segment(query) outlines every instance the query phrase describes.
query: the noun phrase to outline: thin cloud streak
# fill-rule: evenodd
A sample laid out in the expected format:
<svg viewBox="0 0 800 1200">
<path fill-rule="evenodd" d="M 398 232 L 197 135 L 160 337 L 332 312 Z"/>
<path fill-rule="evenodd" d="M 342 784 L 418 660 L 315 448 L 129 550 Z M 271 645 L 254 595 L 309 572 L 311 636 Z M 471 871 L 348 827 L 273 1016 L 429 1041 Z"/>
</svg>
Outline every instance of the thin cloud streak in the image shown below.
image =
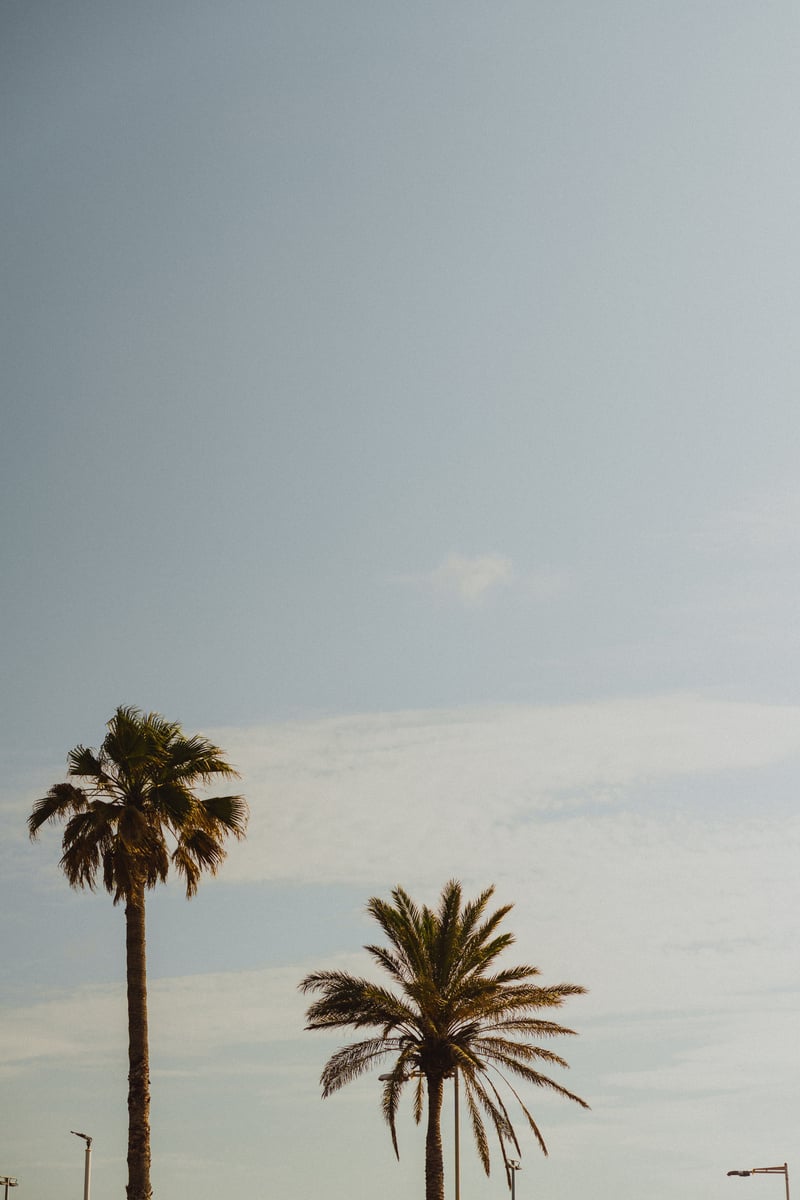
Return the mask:
<svg viewBox="0 0 800 1200">
<path fill-rule="evenodd" d="M 153 1065 L 208 1058 L 224 1048 L 290 1041 L 301 1036 L 305 1004 L 296 987 L 303 965 L 211 973 L 153 980 L 148 988 Z M 32 1006 L 4 1008 L 0 1037 L 0 1058 L 8 1069 L 30 1069 L 37 1061 L 66 1062 L 80 1059 L 82 1066 L 124 1061 L 127 1037 L 125 988 L 122 982 L 117 985 L 86 985 L 69 992 L 60 991 Z M 346 957 L 348 970 L 358 958 L 352 955 Z"/>
<path fill-rule="evenodd" d="M 449 873 L 479 874 L 480 862 L 516 862 L 533 833 L 529 822 L 537 816 L 536 841 L 550 837 L 547 823 L 590 818 L 611 804 L 640 812 L 642 792 L 669 781 L 765 767 L 800 755 L 800 708 L 719 701 L 686 694 L 553 707 L 498 707 L 486 709 L 395 713 L 216 731 L 241 771 L 253 813 L 247 843 L 231 852 L 225 879 L 368 883 L 380 878 L 395 881 L 400 864 L 418 881 L 439 880 Z"/>
<path fill-rule="evenodd" d="M 442 560 L 436 568 L 425 573 L 392 575 L 390 582 L 414 589 L 442 603 L 455 603 L 469 610 L 481 609 L 494 595 L 513 589 L 530 602 L 541 603 L 551 601 L 563 593 L 569 585 L 571 575 L 563 569 L 547 565 L 521 574 L 507 555 L 497 552 L 474 556 L 467 556 L 452 550 Z"/>
<path fill-rule="evenodd" d="M 433 571 L 418 574 L 405 574 L 393 576 L 391 582 L 411 587 L 443 601 L 455 601 L 467 608 L 478 608 L 482 606 L 490 594 L 511 585 L 515 577 L 511 559 L 499 553 L 492 553 L 470 557 L 451 551 Z"/>
</svg>

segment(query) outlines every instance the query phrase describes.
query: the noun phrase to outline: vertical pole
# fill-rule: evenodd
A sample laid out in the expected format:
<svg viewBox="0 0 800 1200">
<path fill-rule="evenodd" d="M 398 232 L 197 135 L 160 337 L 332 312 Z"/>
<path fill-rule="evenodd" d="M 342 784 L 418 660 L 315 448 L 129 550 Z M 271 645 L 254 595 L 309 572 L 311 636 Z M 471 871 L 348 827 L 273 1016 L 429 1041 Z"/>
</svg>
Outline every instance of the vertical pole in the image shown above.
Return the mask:
<svg viewBox="0 0 800 1200">
<path fill-rule="evenodd" d="M 460 1139 L 459 1116 L 459 1076 L 458 1067 L 454 1068 L 454 1142 L 455 1164 L 455 1200 L 460 1200 Z"/>
<path fill-rule="evenodd" d="M 85 1163 L 84 1194 L 84 1200 L 90 1200 L 90 1185 L 91 1163 L 91 1138 L 86 1138 Z"/>
<path fill-rule="evenodd" d="M 790 1200 L 789 1191 L 789 1187 L 788 1164 L 784 1163 L 785 1186 L 786 1188 L 786 1200 Z"/>
</svg>

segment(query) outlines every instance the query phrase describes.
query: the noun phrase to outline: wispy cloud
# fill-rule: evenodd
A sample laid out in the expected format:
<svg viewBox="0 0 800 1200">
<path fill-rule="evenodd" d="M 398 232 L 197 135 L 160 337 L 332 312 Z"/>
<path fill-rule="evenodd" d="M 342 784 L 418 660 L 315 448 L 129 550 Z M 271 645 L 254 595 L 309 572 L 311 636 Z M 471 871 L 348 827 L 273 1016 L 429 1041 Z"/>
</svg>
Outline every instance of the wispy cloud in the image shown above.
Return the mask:
<svg viewBox="0 0 800 1200">
<path fill-rule="evenodd" d="M 511 559 L 498 553 L 471 557 L 451 552 L 427 578 L 432 590 L 440 596 L 455 597 L 467 606 L 481 605 L 492 592 L 510 585 L 514 577 Z"/>
<path fill-rule="evenodd" d="M 770 819 L 765 807 L 770 769 L 800 755 L 800 708 L 723 702 L 688 694 L 591 704 L 392 714 L 216 732 L 242 769 L 253 812 L 248 842 L 233 849 L 225 873 L 226 881 L 286 880 L 346 884 L 363 890 L 364 897 L 402 883 L 424 899 L 434 900 L 444 879 L 457 875 L 470 890 L 495 882 L 503 899 L 516 901 L 518 927 L 549 974 L 591 983 L 587 1013 L 656 1011 L 685 1003 L 686 980 L 692 977 L 698 1004 L 741 987 L 742 956 L 727 949 L 747 942 L 748 974 L 782 986 L 792 979 L 792 933 L 770 914 L 792 904 L 800 839 L 800 816 L 791 811 Z M 727 816 L 724 781 L 735 771 L 748 771 L 754 799 Z M 701 957 L 691 948 L 698 940 L 707 944 Z M 636 947 L 630 970 L 620 968 Z"/>
<path fill-rule="evenodd" d="M 449 552 L 436 568 L 430 571 L 416 574 L 404 574 L 393 576 L 391 581 L 429 594 L 440 599 L 454 600 L 470 608 L 480 607 L 491 593 L 509 586 L 515 577 L 511 558 L 498 553 L 492 553 L 469 557 L 456 552 Z"/>
<path fill-rule="evenodd" d="M 348 884 L 365 898 L 401 882 L 422 899 L 434 900 L 445 878 L 458 875 L 470 891 L 495 882 L 500 903 L 511 900 L 520 958 L 542 966 L 544 980 L 571 979 L 591 988 L 569 1015 L 576 1027 L 662 1015 L 754 1009 L 753 992 L 774 997 L 776 1013 L 797 983 L 798 932 L 786 914 L 795 911 L 800 815 L 788 808 L 777 820 L 766 811 L 770 768 L 800 755 L 800 708 L 724 702 L 681 694 L 578 705 L 396 713 L 211 731 L 241 768 L 253 815 L 248 841 L 232 848 L 220 884 L 269 880 Z M 286 1068 L 273 1049 L 278 1044 L 303 1046 L 304 1002 L 295 989 L 305 967 L 301 964 L 152 981 L 154 1061 L 168 1071 L 193 1061 L 209 1071 L 223 1070 L 226 1049 L 271 1046 L 263 1061 Z M 7 1063 L 111 1061 L 125 1056 L 123 988 L 98 987 L 54 996 L 37 1005 L 5 1010 L 0 1027 L 0 1058 Z M 729 816 L 718 801 L 733 771 L 750 772 L 753 801 Z M 607 1085 L 637 1091 L 637 1070 L 620 1063 L 616 1050 Z M 696 1074 L 694 1059 L 686 1058 L 675 1067 L 675 1085 Z M 360 972 L 359 937 L 344 966 Z M 733 1026 L 717 1059 L 735 1054 Z M 764 1060 L 777 1058 L 778 1035 Z"/>
<path fill-rule="evenodd" d="M 199 974 L 154 980 L 148 985 L 154 1062 L 172 1063 L 205 1059 L 212 1063 L 214 1053 L 225 1048 L 262 1045 L 301 1037 L 305 1004 L 296 987 L 303 971 L 301 966 Z M 23 1008 L 5 1007 L 0 1025 L 0 1059 L 7 1070 L 22 1069 L 39 1060 L 101 1065 L 124 1060 L 126 1040 L 126 1006 L 124 985 L 85 985 L 70 991 L 59 991 Z M 345 969 L 353 969 L 357 956 L 348 956 Z"/>
<path fill-rule="evenodd" d="M 563 820 L 586 816 L 611 802 L 639 811 L 641 793 L 667 781 L 768 765 L 800 754 L 800 708 L 728 702 L 687 695 L 665 696 L 550 707 L 506 706 L 468 710 L 403 712 L 217 731 L 216 735 L 241 769 L 253 812 L 247 844 L 234 850 L 226 870 L 226 878 L 350 881 L 395 877 L 397 863 L 408 863 L 420 874 L 438 876 L 456 862 L 471 870 L 527 831 L 534 816 Z"/>
<path fill-rule="evenodd" d="M 494 595 L 502 591 L 514 588 L 529 599 L 538 602 L 548 601 L 562 593 L 568 584 L 568 575 L 564 570 L 549 566 L 522 573 L 517 569 L 509 556 L 496 552 L 473 556 L 450 551 L 434 569 L 426 572 L 393 576 L 393 582 L 414 588 L 442 601 L 452 601 L 471 609 L 480 608 Z"/>
</svg>

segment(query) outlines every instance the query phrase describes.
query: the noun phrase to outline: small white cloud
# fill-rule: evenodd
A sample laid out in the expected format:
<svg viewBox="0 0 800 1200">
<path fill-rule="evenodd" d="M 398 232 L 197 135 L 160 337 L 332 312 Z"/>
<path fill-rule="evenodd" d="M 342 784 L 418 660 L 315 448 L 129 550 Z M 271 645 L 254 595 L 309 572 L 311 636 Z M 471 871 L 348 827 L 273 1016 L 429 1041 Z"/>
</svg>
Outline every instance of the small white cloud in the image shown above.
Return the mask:
<svg viewBox="0 0 800 1200">
<path fill-rule="evenodd" d="M 451 550 L 435 569 L 427 573 L 395 575 L 390 582 L 412 587 L 443 600 L 453 600 L 469 608 L 479 608 L 493 592 L 513 587 L 523 599 L 537 603 L 548 602 L 563 594 L 570 584 L 570 574 L 562 568 L 546 565 L 524 573 L 517 571 L 510 557 L 497 553 L 469 556 Z"/>
<path fill-rule="evenodd" d="M 509 586 L 515 579 L 511 558 L 495 553 L 470 557 L 451 551 L 434 570 L 426 573 L 394 576 L 393 582 L 412 586 L 445 599 L 454 599 L 468 607 L 479 607 L 493 590 Z"/>
<path fill-rule="evenodd" d="M 510 585 L 514 577 L 512 562 L 508 557 L 498 554 L 469 557 L 451 551 L 429 577 L 434 591 L 441 595 L 457 597 L 464 604 L 470 606 L 480 605 L 492 590 Z"/>
</svg>

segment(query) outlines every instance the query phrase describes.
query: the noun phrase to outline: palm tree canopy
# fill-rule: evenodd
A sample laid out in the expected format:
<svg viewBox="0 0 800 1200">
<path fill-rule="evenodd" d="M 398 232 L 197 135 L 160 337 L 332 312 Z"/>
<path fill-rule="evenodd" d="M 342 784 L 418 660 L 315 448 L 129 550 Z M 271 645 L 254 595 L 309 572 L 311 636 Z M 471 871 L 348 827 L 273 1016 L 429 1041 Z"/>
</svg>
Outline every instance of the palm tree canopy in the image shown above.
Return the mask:
<svg viewBox="0 0 800 1200">
<path fill-rule="evenodd" d="M 458 1073 L 463 1081 L 467 1108 L 481 1161 L 488 1175 L 490 1163 L 484 1118 L 494 1127 L 505 1163 L 507 1147 L 521 1151 L 499 1085 L 505 1085 L 516 1099 L 544 1154 L 547 1150 L 539 1128 L 509 1078 L 552 1091 L 587 1108 L 586 1102 L 540 1071 L 540 1066 L 567 1068 L 565 1060 L 536 1041 L 575 1032 L 539 1015 L 541 1011 L 560 1007 L 568 997 L 585 993 L 585 988 L 570 983 L 544 987 L 534 982 L 540 971 L 529 964 L 499 969 L 496 959 L 515 942 L 512 933 L 498 929 L 512 906 L 485 913 L 495 888 L 489 887 L 473 901 L 463 902 L 461 885 L 453 879 L 444 887 L 437 910 L 417 906 L 400 886 L 393 890 L 391 903 L 372 897 L 366 908 L 388 938 L 389 946 L 369 945 L 364 948 L 392 981 L 389 988 L 338 970 L 310 973 L 300 984 L 302 992 L 319 994 L 307 1011 L 307 1029 L 368 1028 L 378 1031 L 368 1039 L 343 1047 L 331 1057 L 320 1076 L 324 1098 L 392 1055 L 395 1063 L 384 1082 L 383 1109 L 397 1153 L 395 1119 L 402 1088 L 412 1077 L 416 1082 L 414 1116 L 421 1120 L 424 1084 Z"/>
<path fill-rule="evenodd" d="M 151 887 L 166 880 L 171 864 L 184 879 L 188 897 L 195 893 L 201 872 L 215 873 L 225 856 L 223 841 L 229 834 L 240 840 L 245 834 L 248 812 L 245 800 L 237 794 L 200 799 L 195 790 L 216 780 L 237 778 L 237 772 L 224 758 L 221 750 L 203 737 L 186 735 L 179 725 L 155 713 L 144 713 L 134 707 L 119 707 L 107 725 L 107 735 L 98 751 L 79 745 L 68 754 L 68 775 L 82 783 L 57 783 L 34 806 L 27 823 L 32 840 L 46 822 L 65 821 L 60 864 L 72 886 L 95 889 L 98 874 L 116 902 L 129 896 L 133 887 Z"/>
</svg>

